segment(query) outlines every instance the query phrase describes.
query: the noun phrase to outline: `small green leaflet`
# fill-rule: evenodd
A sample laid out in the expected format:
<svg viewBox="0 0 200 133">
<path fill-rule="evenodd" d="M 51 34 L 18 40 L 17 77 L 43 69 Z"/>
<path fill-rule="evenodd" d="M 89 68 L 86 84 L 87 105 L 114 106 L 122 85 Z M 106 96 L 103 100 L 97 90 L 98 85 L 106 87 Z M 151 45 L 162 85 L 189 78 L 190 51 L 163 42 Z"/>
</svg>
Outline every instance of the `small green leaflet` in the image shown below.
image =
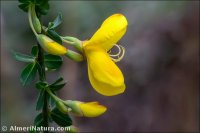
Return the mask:
<svg viewBox="0 0 200 133">
<path fill-rule="evenodd" d="M 58 78 L 54 83 L 50 84 L 52 85 L 55 85 L 61 82 L 62 80 L 63 82 L 63 77 Z"/>
<path fill-rule="evenodd" d="M 36 106 L 36 110 L 41 110 L 44 104 L 44 101 L 45 89 L 41 89 L 43 90 L 40 90 L 40 92 L 37 102 Z"/>
<path fill-rule="evenodd" d="M 32 62 L 34 63 L 31 63 L 26 66 L 21 73 L 20 77 L 20 81 L 21 81 L 23 86 L 24 86 L 28 84 L 34 80 L 37 72 L 37 67 L 36 62 Z"/>
<path fill-rule="evenodd" d="M 42 82 L 40 81 L 36 83 L 36 88 L 39 90 L 44 89 L 49 86 L 48 85 L 46 82 Z"/>
<path fill-rule="evenodd" d="M 57 91 L 64 87 L 66 83 L 62 83 L 64 84 L 52 85 L 50 85 L 49 88 L 53 91 Z"/>
<path fill-rule="evenodd" d="M 36 117 L 34 121 L 34 125 L 38 127 L 43 126 L 43 121 L 44 123 L 43 118 L 43 114 L 41 113 L 39 113 Z"/>
<path fill-rule="evenodd" d="M 47 53 L 44 57 L 45 66 L 49 69 L 52 70 L 58 69 L 62 64 L 63 60 L 62 57 L 54 55 L 48 54 Z"/>
<path fill-rule="evenodd" d="M 48 29 L 47 32 L 48 36 L 52 39 L 58 43 L 62 45 L 62 40 L 60 36 L 56 31 L 52 29 Z"/>
<path fill-rule="evenodd" d="M 62 40 L 60 36 L 55 30 L 55 28 L 59 26 L 62 22 L 62 15 L 63 14 L 59 13 L 55 20 L 53 22 L 49 22 L 48 27 L 47 33 L 50 38 L 52 38 L 52 39 L 60 44 L 62 44 Z"/>
<path fill-rule="evenodd" d="M 39 50 L 38 51 L 38 46 L 36 45 L 35 44 L 32 48 L 31 53 L 32 55 L 37 57 Z"/>
<path fill-rule="evenodd" d="M 53 22 L 49 22 L 48 27 L 49 30 L 54 29 L 59 26 L 62 22 L 62 15 L 63 14 L 59 13 L 55 20 Z"/>
<path fill-rule="evenodd" d="M 34 62 L 35 61 L 35 57 L 24 54 L 19 53 L 15 52 L 12 52 L 13 55 L 16 60 L 24 62 Z"/>
<path fill-rule="evenodd" d="M 36 10 L 39 14 L 44 15 L 46 15 L 49 9 L 49 5 L 48 1 L 50 0 L 19 0 L 20 3 L 19 8 L 23 10 L 24 12 L 28 12 L 29 5 L 31 4 L 35 4 L 36 6 Z"/>
<path fill-rule="evenodd" d="M 58 91 L 59 90 L 65 86 L 66 82 L 62 83 L 59 83 L 63 81 L 63 79 L 61 76 L 60 78 L 55 81 L 55 82 L 50 85 L 49 86 L 50 89 L 54 92 L 54 91 Z"/>
<path fill-rule="evenodd" d="M 55 101 L 47 92 L 47 97 L 49 105 L 52 107 L 56 106 L 55 105 Z M 52 93 L 56 95 L 53 91 Z"/>
<path fill-rule="evenodd" d="M 17 6 L 25 12 L 28 12 L 29 4 L 30 3 L 25 3 L 23 4 L 19 4 L 21 5 Z"/>
</svg>

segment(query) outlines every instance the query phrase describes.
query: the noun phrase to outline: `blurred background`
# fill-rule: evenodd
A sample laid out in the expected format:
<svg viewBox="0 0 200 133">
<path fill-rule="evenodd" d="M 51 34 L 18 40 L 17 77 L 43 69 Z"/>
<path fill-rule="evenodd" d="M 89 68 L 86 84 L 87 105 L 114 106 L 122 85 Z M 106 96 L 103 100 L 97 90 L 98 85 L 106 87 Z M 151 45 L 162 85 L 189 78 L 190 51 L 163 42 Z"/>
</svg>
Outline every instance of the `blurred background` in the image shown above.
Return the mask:
<svg viewBox="0 0 200 133">
<path fill-rule="evenodd" d="M 104 132 L 102 131 L 150 132 L 199 132 L 199 30 L 199 1 L 95 1 L 50 1 L 50 10 L 47 16 L 43 16 L 43 23 L 46 25 L 56 17 L 60 11 L 63 15 L 63 22 L 56 31 L 62 35 L 68 35 L 76 37 L 82 40 L 90 38 L 104 20 L 109 16 L 115 13 L 121 13 L 125 15 L 129 23 L 127 32 L 123 38 L 117 43 L 125 46 L 126 50 L 124 59 L 117 64 L 123 72 L 125 78 L 125 82 L 127 87 L 125 93 L 112 97 L 106 97 L 99 94 L 92 88 L 89 82 L 87 74 L 87 63 L 76 63 L 64 57 L 64 63 L 58 71 L 47 73 L 47 81 L 52 82 L 60 75 L 64 77 L 68 82 L 64 89 L 59 92 L 59 96 L 64 99 L 68 99 L 84 101 L 98 101 L 108 108 L 107 112 L 102 116 L 95 118 L 77 118 L 73 117 L 74 123 L 82 132 L 95 131 Z M 33 119 L 38 113 L 35 108 L 38 91 L 34 88 L 34 83 L 23 88 L 19 79 L 20 73 L 25 64 L 14 60 L 10 51 L 13 50 L 27 54 L 30 53 L 31 48 L 36 42 L 35 38 L 28 24 L 27 14 L 18 8 L 18 1 L 1 1 L 1 125 L 6 125 L 29 126 L 33 124 Z"/>
</svg>

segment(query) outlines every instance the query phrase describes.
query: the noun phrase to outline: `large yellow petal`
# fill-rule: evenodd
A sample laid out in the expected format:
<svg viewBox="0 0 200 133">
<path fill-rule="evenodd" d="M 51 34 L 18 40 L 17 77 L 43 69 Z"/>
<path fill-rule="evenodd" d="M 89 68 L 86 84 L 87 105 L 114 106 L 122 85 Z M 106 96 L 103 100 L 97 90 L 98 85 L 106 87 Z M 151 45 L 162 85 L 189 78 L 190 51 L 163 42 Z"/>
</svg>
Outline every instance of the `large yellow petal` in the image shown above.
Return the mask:
<svg viewBox="0 0 200 133">
<path fill-rule="evenodd" d="M 80 105 L 80 108 L 81 112 L 82 110 L 83 116 L 88 117 L 96 117 L 104 113 L 107 109 L 105 106 L 101 105 L 100 106 L 98 102 L 90 102 L 86 103 L 80 103 L 79 107 Z"/>
<path fill-rule="evenodd" d="M 128 23 L 125 17 L 121 14 L 114 14 L 106 19 L 101 26 L 92 37 L 90 40 L 83 44 L 83 46 L 86 45 L 98 45 L 107 51 L 109 51 L 121 38 L 125 33 L 127 28 Z"/>
<path fill-rule="evenodd" d="M 124 78 L 122 73 L 115 63 L 112 61 L 107 53 L 104 49 L 96 47 L 92 45 L 89 45 L 85 47 L 84 48 L 88 63 L 88 71 L 89 79 L 94 89 L 101 94 L 107 96 L 111 96 L 119 94 L 124 92 L 125 89 Z"/>
</svg>

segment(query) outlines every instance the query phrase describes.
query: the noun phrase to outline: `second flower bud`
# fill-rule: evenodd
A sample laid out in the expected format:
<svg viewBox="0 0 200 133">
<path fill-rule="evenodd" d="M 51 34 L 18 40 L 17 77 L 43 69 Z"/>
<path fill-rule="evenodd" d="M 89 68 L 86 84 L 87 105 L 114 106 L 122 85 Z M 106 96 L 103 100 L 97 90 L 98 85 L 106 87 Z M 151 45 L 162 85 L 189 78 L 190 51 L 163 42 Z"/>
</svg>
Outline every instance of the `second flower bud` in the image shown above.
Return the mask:
<svg viewBox="0 0 200 133">
<path fill-rule="evenodd" d="M 42 34 L 38 34 L 40 35 L 37 35 L 37 39 L 40 45 L 44 50 L 46 52 L 53 55 L 64 55 L 73 60 L 78 62 L 83 61 L 83 56 L 80 54 L 73 51 L 69 50 L 63 46 L 53 40 L 47 36 Z"/>
</svg>

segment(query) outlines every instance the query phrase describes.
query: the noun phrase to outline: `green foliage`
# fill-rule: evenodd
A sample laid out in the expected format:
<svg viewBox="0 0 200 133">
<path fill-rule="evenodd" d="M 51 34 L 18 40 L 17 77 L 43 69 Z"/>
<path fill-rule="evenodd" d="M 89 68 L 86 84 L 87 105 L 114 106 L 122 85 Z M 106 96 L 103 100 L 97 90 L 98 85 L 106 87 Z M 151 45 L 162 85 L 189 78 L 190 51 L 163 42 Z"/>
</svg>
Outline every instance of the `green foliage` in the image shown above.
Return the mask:
<svg viewBox="0 0 200 133">
<path fill-rule="evenodd" d="M 47 95 L 48 102 L 52 108 L 53 106 L 54 108 L 55 102 L 55 101 L 48 93 Z M 56 95 L 55 92 L 52 92 L 52 93 Z"/>
<path fill-rule="evenodd" d="M 48 29 L 47 31 L 47 35 L 52 39 L 57 42 L 57 43 L 62 44 L 62 40 L 60 36 L 56 31 L 52 29 Z"/>
<path fill-rule="evenodd" d="M 61 77 L 59 78 L 53 83 L 49 85 L 47 84 L 49 83 L 40 81 L 36 83 L 36 87 L 39 91 L 40 89 L 40 93 L 38 97 L 36 108 L 36 110 L 41 110 L 44 104 L 44 94 L 46 90 L 45 89 L 47 88 L 51 90 L 54 95 L 56 90 L 57 91 L 63 88 L 66 83 L 59 83 L 63 81 L 63 78 Z M 55 101 L 47 92 L 46 96 L 48 100 L 48 103 L 52 104 L 50 105 L 53 106 L 55 105 Z"/>
<path fill-rule="evenodd" d="M 38 69 L 40 75 L 42 69 L 39 63 L 38 62 L 38 54 L 39 50 L 38 49 L 38 45 L 37 47 L 36 45 L 32 47 L 31 54 L 33 55 L 28 55 L 20 53 L 14 52 L 12 52 L 15 59 L 19 61 L 31 63 L 27 65 L 23 70 L 20 77 L 20 81 L 21 81 L 23 86 L 27 85 L 28 84 L 33 80 L 34 80 L 35 77 Z M 49 70 L 55 70 L 59 68 L 62 64 L 63 60 L 62 57 L 54 55 L 46 54 L 44 57 L 44 61 L 45 65 L 48 69 Z"/>
<path fill-rule="evenodd" d="M 36 88 L 39 90 L 46 90 L 44 89 L 49 88 L 54 94 L 54 92 L 59 90 L 64 87 L 64 86 L 66 83 L 67 82 L 61 83 L 63 80 L 63 78 L 61 77 L 59 78 L 53 83 L 49 85 L 47 84 L 49 83 L 40 81 L 36 83 Z"/>
<path fill-rule="evenodd" d="M 63 60 L 61 56 L 52 55 L 50 54 L 46 54 L 44 57 L 44 61 L 45 65 L 48 69 L 53 70 L 58 69 L 62 64 Z"/>
<path fill-rule="evenodd" d="M 23 86 L 27 85 L 28 84 L 35 79 L 35 78 L 37 71 L 37 66 L 35 62 L 28 64 L 23 70 L 20 77 L 20 81 L 21 81 Z"/>
<path fill-rule="evenodd" d="M 61 82 L 62 80 L 63 82 L 63 77 L 59 77 L 55 82 L 50 85 L 55 85 Z"/>
<path fill-rule="evenodd" d="M 26 12 L 28 12 L 28 7 L 29 9 L 30 4 L 35 4 L 36 6 L 36 12 L 40 15 L 46 15 L 48 12 L 49 8 L 49 4 L 48 1 L 50 0 L 19 0 L 20 3 L 19 8 Z"/>
<path fill-rule="evenodd" d="M 53 91 L 57 91 L 61 89 L 65 86 L 66 83 L 61 83 L 63 84 L 53 85 L 49 86 L 49 88 Z"/>
<path fill-rule="evenodd" d="M 49 54 L 45 54 L 41 47 L 40 48 L 39 44 L 33 46 L 31 51 L 31 55 L 22 54 L 22 53 L 13 52 L 13 55 L 16 60 L 28 63 L 24 69 L 22 71 L 20 77 L 20 82 L 21 80 L 23 86 L 28 84 L 35 79 L 37 72 L 39 73 L 39 79 L 40 79 L 35 85 L 39 92 L 36 105 L 36 110 L 40 110 L 43 109 L 42 112 L 37 115 L 34 120 L 34 125 L 38 127 L 47 125 L 48 123 L 53 121 L 59 125 L 64 127 L 72 125 L 72 121 L 68 114 L 63 113 L 58 110 L 58 108 L 54 108 L 52 111 L 50 107 L 54 107 L 56 102 L 61 101 L 63 101 L 58 98 L 56 98 L 56 91 L 60 90 L 61 89 L 65 86 L 66 82 L 63 82 L 63 78 L 61 77 L 51 84 L 49 84 L 44 80 L 46 80 L 45 73 L 46 67 L 48 71 L 49 70 L 56 70 L 60 68 L 63 62 L 62 56 L 58 56 Z M 20 4 L 19 3 L 19 8 L 26 12 L 28 12 L 29 6 L 33 7 L 31 12 L 32 18 L 37 18 L 37 20 L 33 19 L 30 22 L 30 26 L 32 22 L 32 26 L 34 30 L 35 29 L 38 33 L 45 34 L 58 43 L 61 44 L 63 43 L 61 36 L 55 31 L 55 28 L 59 26 L 62 22 L 62 16 L 63 15 L 59 14 L 58 15 L 53 22 L 49 22 L 48 26 L 45 30 L 45 26 L 42 26 L 43 30 L 41 31 L 40 19 L 41 15 L 46 15 L 49 9 L 49 5 L 48 0 L 18 0 Z M 31 130 L 33 131 L 28 131 L 31 133 L 35 133 L 38 131 Z M 48 118 L 48 121 L 44 121 L 47 120 Z M 30 15 L 29 18 L 31 18 Z M 68 109 L 67 106 L 66 109 Z M 34 9 L 35 6 L 35 11 Z M 48 105 L 50 104 L 51 106 Z"/>
<path fill-rule="evenodd" d="M 23 54 L 22 53 L 12 52 L 13 55 L 16 60 L 24 62 L 34 62 L 35 61 L 35 57 Z"/>
<path fill-rule="evenodd" d="M 59 26 L 62 22 L 62 14 L 59 13 L 58 15 L 53 22 L 49 22 L 47 30 L 47 35 L 55 41 L 59 43 L 60 44 L 62 44 L 62 40 L 60 36 L 55 30 L 55 28 Z"/>
<path fill-rule="evenodd" d="M 32 47 L 31 54 L 36 57 L 38 56 L 39 49 L 38 51 L 38 47 L 39 46 L 35 45 Z"/>
<path fill-rule="evenodd" d="M 40 113 L 35 117 L 34 124 L 34 125 L 38 127 L 43 126 L 43 122 L 44 122 L 42 113 Z"/>
<path fill-rule="evenodd" d="M 50 115 L 51 113 L 51 119 L 52 117 L 53 121 L 57 123 L 58 125 L 63 127 L 70 126 L 72 125 L 72 121 L 68 114 L 64 114 L 61 112 L 56 108 L 55 108 L 51 111 Z"/>
<path fill-rule="evenodd" d="M 42 82 L 40 81 L 36 83 L 36 88 L 39 90 L 45 89 L 48 85 L 46 82 Z"/>
<path fill-rule="evenodd" d="M 53 84 L 49 85 L 49 87 L 54 93 L 54 91 L 58 91 L 59 90 L 65 86 L 66 82 L 64 83 L 59 83 L 63 81 L 63 79 L 61 76 L 60 78 L 56 80 Z"/>
<path fill-rule="evenodd" d="M 59 13 L 55 20 L 53 22 L 49 22 L 48 27 L 49 30 L 55 29 L 57 27 L 62 23 L 62 14 Z"/>
<path fill-rule="evenodd" d="M 24 4 L 20 4 L 18 7 L 23 10 L 23 11 L 28 12 L 29 4 L 30 3 L 22 3 Z"/>
<path fill-rule="evenodd" d="M 43 108 L 44 102 L 45 93 L 45 89 L 41 89 L 40 92 L 40 94 L 39 94 L 36 106 L 36 110 L 41 110 Z"/>
</svg>

